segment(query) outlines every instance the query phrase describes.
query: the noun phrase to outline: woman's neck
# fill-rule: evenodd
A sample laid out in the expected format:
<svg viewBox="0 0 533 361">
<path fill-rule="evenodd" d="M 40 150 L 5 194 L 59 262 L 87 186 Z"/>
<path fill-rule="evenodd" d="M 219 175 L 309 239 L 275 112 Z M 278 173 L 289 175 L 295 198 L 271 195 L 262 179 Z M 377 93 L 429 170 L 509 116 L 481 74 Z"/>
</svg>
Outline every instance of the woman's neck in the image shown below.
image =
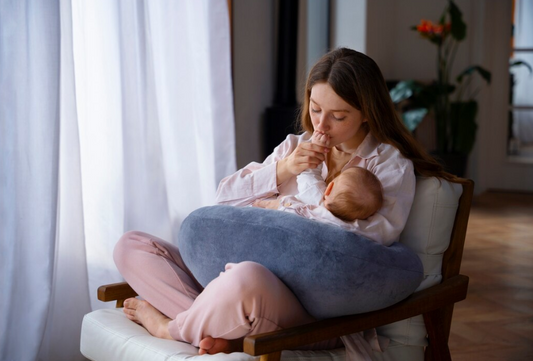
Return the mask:
<svg viewBox="0 0 533 361">
<path fill-rule="evenodd" d="M 333 147 L 330 152 L 327 153 L 326 158 L 326 162 L 328 169 L 328 173 L 326 181 L 328 183 L 333 179 L 340 174 L 343 168 L 349 161 L 352 157 L 352 154 L 337 149 L 337 147 Z"/>
<path fill-rule="evenodd" d="M 362 143 L 369 132 L 369 130 L 365 128 L 361 128 L 360 131 L 357 132 L 353 138 L 347 141 L 336 146 L 335 147 L 338 151 L 346 153 L 353 154 L 361 144 Z"/>
<path fill-rule="evenodd" d="M 326 180 L 327 184 L 333 179 L 340 174 L 345 165 L 348 163 L 359 146 L 363 141 L 368 133 L 368 130 L 362 130 L 356 134 L 356 136 L 349 141 L 343 143 L 332 148 L 330 152 L 326 155 L 326 162 L 328 169 L 328 174 Z"/>
</svg>

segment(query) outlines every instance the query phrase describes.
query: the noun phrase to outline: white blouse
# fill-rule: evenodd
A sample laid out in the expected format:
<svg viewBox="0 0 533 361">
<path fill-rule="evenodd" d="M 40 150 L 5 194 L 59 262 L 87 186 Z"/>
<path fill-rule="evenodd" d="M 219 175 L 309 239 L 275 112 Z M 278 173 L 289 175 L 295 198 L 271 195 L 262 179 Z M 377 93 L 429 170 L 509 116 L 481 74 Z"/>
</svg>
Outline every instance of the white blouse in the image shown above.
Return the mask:
<svg viewBox="0 0 533 361">
<path fill-rule="evenodd" d="M 365 220 L 356 220 L 352 222 L 345 222 L 335 217 L 324 207 L 304 204 L 295 197 L 298 193 L 296 175 L 277 187 L 276 182 L 276 166 L 278 161 L 290 155 L 299 143 L 309 141 L 310 136 L 307 132 L 301 135 L 290 135 L 267 157 L 263 163 L 252 162 L 237 172 L 225 178 L 220 182 L 217 192 L 217 203 L 238 206 L 248 206 L 258 199 L 262 199 L 280 197 L 280 209 L 300 215 L 307 218 L 339 226 L 345 229 L 364 236 L 374 241 L 387 246 L 398 240 L 400 234 L 406 223 L 414 197 L 416 181 L 412 162 L 406 158 L 394 147 L 388 144 L 380 143 L 369 133 L 354 153 L 343 169 L 355 166 L 366 168 L 375 174 L 381 182 L 383 189 L 383 206 L 377 213 Z M 327 165 L 323 164 L 322 175 L 325 180 L 328 173 Z"/>
</svg>

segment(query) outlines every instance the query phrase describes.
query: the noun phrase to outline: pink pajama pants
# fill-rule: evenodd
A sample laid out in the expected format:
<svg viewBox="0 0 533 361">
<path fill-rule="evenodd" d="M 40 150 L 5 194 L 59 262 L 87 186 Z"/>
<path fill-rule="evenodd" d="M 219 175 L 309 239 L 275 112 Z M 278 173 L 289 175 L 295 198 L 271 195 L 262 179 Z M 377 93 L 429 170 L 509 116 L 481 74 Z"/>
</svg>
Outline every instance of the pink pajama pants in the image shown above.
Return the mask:
<svg viewBox="0 0 533 361">
<path fill-rule="evenodd" d="M 148 234 L 139 232 L 127 232 L 118 242 L 114 251 L 114 259 L 118 269 L 124 278 L 140 296 L 173 321 L 169 322 L 169 332 L 174 339 L 187 342 L 195 346 L 206 336 L 228 339 L 236 339 L 255 334 L 273 331 L 315 321 L 305 310 L 291 291 L 272 273 L 262 265 L 252 262 L 244 262 L 236 264 L 227 264 L 224 272 L 202 289 L 185 265 L 176 246 Z M 314 349 L 326 349 L 343 346 L 339 339 L 310 346 Z"/>
</svg>

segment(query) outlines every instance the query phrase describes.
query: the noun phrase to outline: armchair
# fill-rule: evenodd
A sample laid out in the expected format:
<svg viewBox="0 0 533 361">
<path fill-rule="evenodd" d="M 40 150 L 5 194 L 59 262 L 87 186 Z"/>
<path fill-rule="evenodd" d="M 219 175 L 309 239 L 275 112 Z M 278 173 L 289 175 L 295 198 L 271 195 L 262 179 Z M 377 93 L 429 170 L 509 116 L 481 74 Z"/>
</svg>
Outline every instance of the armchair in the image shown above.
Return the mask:
<svg viewBox="0 0 533 361">
<path fill-rule="evenodd" d="M 471 180 L 462 180 L 459 184 L 436 179 L 419 177 L 413 206 L 406 226 L 399 241 L 409 246 L 419 255 L 424 266 L 424 279 L 416 292 L 406 299 L 390 307 L 372 312 L 323 320 L 310 324 L 274 332 L 247 337 L 244 341 L 244 353 L 222 354 L 211 356 L 197 356 L 197 350 L 193 346 L 175 341 L 157 339 L 148 334 L 144 328 L 130 321 L 119 311 L 106 309 L 90 312 L 83 320 L 81 340 L 81 352 L 90 359 L 99 361 L 110 360 L 184 360 L 191 357 L 209 357 L 213 360 L 251 360 L 253 356 L 260 356 L 261 361 L 282 360 L 308 360 L 321 357 L 333 360 L 344 360 L 344 349 L 328 351 L 283 351 L 295 350 L 304 345 L 377 327 L 378 333 L 391 339 L 391 346 L 383 353 L 374 353 L 375 360 L 451 360 L 448 342 L 454 304 L 466 298 L 469 277 L 459 274 L 474 185 Z M 123 300 L 137 294 L 125 283 L 101 286 L 98 290 L 98 299 L 102 301 L 117 301 L 117 307 L 122 307 Z"/>
</svg>

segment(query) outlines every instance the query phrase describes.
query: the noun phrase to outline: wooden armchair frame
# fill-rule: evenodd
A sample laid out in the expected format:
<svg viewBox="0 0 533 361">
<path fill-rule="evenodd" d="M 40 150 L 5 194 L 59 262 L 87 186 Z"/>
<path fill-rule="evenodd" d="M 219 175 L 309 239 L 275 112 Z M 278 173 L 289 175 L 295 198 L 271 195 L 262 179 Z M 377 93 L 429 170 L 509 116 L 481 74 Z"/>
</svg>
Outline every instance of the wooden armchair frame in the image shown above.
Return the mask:
<svg viewBox="0 0 533 361">
<path fill-rule="evenodd" d="M 456 214 L 449 247 L 444 254 L 442 269 L 442 283 L 415 293 L 406 299 L 394 305 L 387 308 L 367 313 L 340 317 L 318 321 L 313 323 L 278 331 L 245 337 L 244 342 L 244 352 L 253 356 L 261 356 L 261 361 L 280 361 L 281 350 L 294 349 L 309 344 L 362 331 L 392 323 L 419 315 L 423 315 L 428 335 L 428 345 L 425 351 L 425 360 L 451 360 L 448 343 L 454 304 L 466 298 L 469 277 L 459 274 L 473 194 L 474 183 L 470 180 L 462 180 L 463 191 Z M 102 301 L 117 301 L 117 307 L 122 307 L 125 299 L 136 296 L 135 292 L 126 282 L 101 286 L 98 290 L 98 299 Z"/>
</svg>

